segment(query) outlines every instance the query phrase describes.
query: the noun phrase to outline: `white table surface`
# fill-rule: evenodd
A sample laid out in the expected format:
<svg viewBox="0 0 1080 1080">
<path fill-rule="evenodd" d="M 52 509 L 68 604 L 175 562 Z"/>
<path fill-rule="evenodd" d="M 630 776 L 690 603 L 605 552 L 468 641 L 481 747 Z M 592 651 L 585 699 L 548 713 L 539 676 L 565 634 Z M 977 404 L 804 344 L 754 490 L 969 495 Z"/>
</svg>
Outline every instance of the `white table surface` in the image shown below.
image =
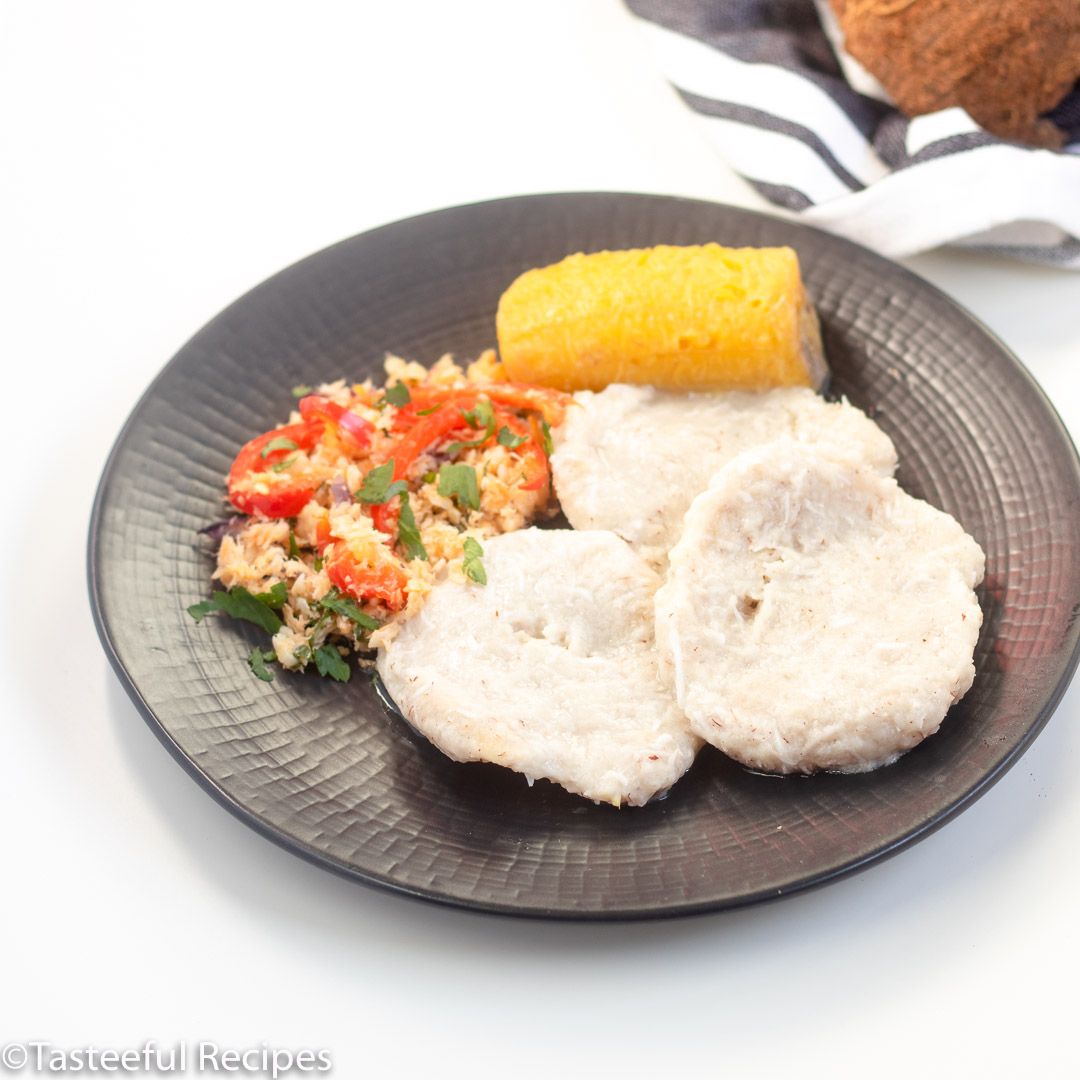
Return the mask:
<svg viewBox="0 0 1080 1080">
<path fill-rule="evenodd" d="M 114 437 L 148 382 L 185 340 L 227 303 L 278 269 L 338 239 L 420 211 L 497 196 L 553 190 L 641 190 L 761 204 L 721 163 L 656 70 L 635 25 L 617 0 L 310 3 L 14 0 L 0 9 L 0 259 L 4 382 L 9 394 L 4 541 L 5 589 L 0 780 L 3 874 L 0 927 L 0 1043 L 46 1040 L 57 1047 L 138 1047 L 146 1040 L 329 1051 L 335 1077 L 647 1076 L 669 1071 L 705 1077 L 1075 1077 L 1079 791 L 1080 691 L 1074 684 L 1033 749 L 961 817 L 900 856 L 835 885 L 757 909 L 657 924 L 550 924 L 462 913 L 356 886 L 311 866 L 258 836 L 207 797 L 158 744 L 111 672 L 93 629 L 85 587 L 85 532 L 96 483 Z M 1075 436 L 1080 432 L 1080 275 L 940 251 L 906 261 L 981 318 L 1031 368 Z"/>
</svg>

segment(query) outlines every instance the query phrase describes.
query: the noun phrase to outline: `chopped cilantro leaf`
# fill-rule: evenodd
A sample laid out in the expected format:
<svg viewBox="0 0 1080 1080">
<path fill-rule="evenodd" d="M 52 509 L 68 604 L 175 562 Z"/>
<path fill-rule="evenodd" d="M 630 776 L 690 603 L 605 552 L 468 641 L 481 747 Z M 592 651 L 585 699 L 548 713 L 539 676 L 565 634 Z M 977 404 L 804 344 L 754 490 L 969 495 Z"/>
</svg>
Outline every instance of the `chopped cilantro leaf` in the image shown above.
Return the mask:
<svg viewBox="0 0 1080 1080">
<path fill-rule="evenodd" d="M 498 444 L 511 449 L 515 449 L 527 441 L 525 436 L 519 436 L 510 431 L 508 427 L 504 425 L 498 432 L 497 441 Z"/>
<path fill-rule="evenodd" d="M 243 619 L 261 627 L 273 635 L 283 624 L 271 609 L 282 605 L 286 598 L 286 585 L 278 582 L 268 593 L 253 594 L 241 586 L 236 586 L 230 592 L 215 591 L 211 600 L 191 605 L 187 610 L 197 623 L 211 611 L 222 611 L 234 618 Z"/>
<path fill-rule="evenodd" d="M 403 480 L 393 481 L 394 459 L 392 458 L 385 463 L 370 470 L 365 477 L 362 487 L 354 494 L 357 499 L 366 504 L 384 504 L 397 495 L 407 490 L 407 485 Z"/>
<path fill-rule="evenodd" d="M 314 659 L 319 673 L 324 676 L 328 675 L 336 681 L 347 682 L 350 676 L 350 670 L 348 664 L 344 661 L 336 647 L 332 645 L 324 645 L 314 650 Z"/>
<path fill-rule="evenodd" d="M 271 453 L 281 450 L 296 450 L 299 448 L 296 442 L 288 438 L 279 436 L 269 441 L 260 453 L 260 457 L 265 460 Z"/>
<path fill-rule="evenodd" d="M 270 608 L 277 609 L 281 607 L 287 600 L 287 585 L 283 582 L 278 582 L 266 592 L 257 594 L 253 594 L 255 598 Z M 239 591 L 234 588 L 233 592 Z"/>
<path fill-rule="evenodd" d="M 314 387 L 307 385 L 298 385 L 293 387 L 291 392 L 294 397 L 301 398 L 310 394 L 314 391 Z"/>
<path fill-rule="evenodd" d="M 274 473 L 280 473 L 294 464 L 297 459 L 295 455 L 293 457 L 289 458 L 282 462 L 269 466 Z"/>
<path fill-rule="evenodd" d="M 450 456 L 457 454 L 463 449 L 477 447 L 488 441 L 495 434 L 496 422 L 493 408 L 490 402 L 486 400 L 480 400 L 472 411 L 459 410 L 468 425 L 474 429 L 485 428 L 484 433 L 477 440 L 466 442 L 453 442 L 446 447 L 445 453 Z"/>
<path fill-rule="evenodd" d="M 440 402 L 424 410 L 418 410 L 416 414 L 418 416 L 426 416 L 431 414 L 443 407 L 444 402 Z"/>
<path fill-rule="evenodd" d="M 486 573 L 481 560 L 483 550 L 479 542 L 472 537 L 466 537 L 463 546 L 463 571 L 470 580 L 482 585 L 487 583 Z"/>
<path fill-rule="evenodd" d="M 288 553 L 290 559 L 300 559 L 300 550 L 294 532 L 290 529 L 289 536 L 289 546 Z"/>
<path fill-rule="evenodd" d="M 317 556 L 314 560 L 314 563 L 313 567 L 316 573 L 320 572 L 322 570 L 325 560 L 321 556 Z"/>
<path fill-rule="evenodd" d="M 396 407 L 401 407 L 407 405 L 411 402 L 411 396 L 407 385 L 399 381 L 392 386 L 387 388 L 384 393 L 384 398 L 385 402 Z"/>
<path fill-rule="evenodd" d="M 492 432 L 486 432 L 482 437 L 474 441 L 465 442 L 455 441 L 451 443 L 446 447 L 444 452 L 449 456 L 454 456 L 464 449 L 478 447 L 487 442 Z"/>
<path fill-rule="evenodd" d="M 214 600 L 206 600 L 189 606 L 187 610 L 190 616 L 198 623 L 208 614 L 221 609 L 219 604 Z"/>
<path fill-rule="evenodd" d="M 398 539 L 407 560 L 418 559 L 422 561 L 429 561 L 428 554 L 423 544 L 407 494 L 403 494 L 401 500 L 401 506 L 398 524 Z"/>
<path fill-rule="evenodd" d="M 317 634 L 330 617 L 331 612 L 325 608 L 322 613 L 316 621 L 307 627 L 308 633 L 308 639 L 309 643 L 313 643 Z"/>
<path fill-rule="evenodd" d="M 542 420 L 543 440 L 543 448 L 546 455 L 550 457 L 553 451 L 553 446 L 551 438 L 551 431 L 550 426 L 547 420 Z"/>
<path fill-rule="evenodd" d="M 355 622 L 360 627 L 370 630 L 378 629 L 381 624 L 378 620 L 362 611 L 350 597 L 341 595 L 336 588 L 332 588 L 323 599 L 317 602 L 323 609 L 348 618 Z"/>
<path fill-rule="evenodd" d="M 425 483 L 430 483 L 434 482 L 437 478 L 437 473 L 433 471 L 426 473 L 422 476 L 422 481 Z"/>
<path fill-rule="evenodd" d="M 472 466 L 443 464 L 439 470 L 438 494 L 444 497 L 456 497 L 460 506 L 476 510 L 480 508 L 480 497 L 476 471 Z"/>
<path fill-rule="evenodd" d="M 264 651 L 257 647 L 248 655 L 248 662 L 255 676 L 266 683 L 274 681 L 274 673 L 266 667 L 266 661 L 270 661 L 276 658 L 275 650 Z"/>
<path fill-rule="evenodd" d="M 467 411 L 461 410 L 463 416 L 469 426 L 475 429 L 494 427 L 495 419 L 493 407 L 490 401 L 481 398 L 472 410 Z"/>
</svg>

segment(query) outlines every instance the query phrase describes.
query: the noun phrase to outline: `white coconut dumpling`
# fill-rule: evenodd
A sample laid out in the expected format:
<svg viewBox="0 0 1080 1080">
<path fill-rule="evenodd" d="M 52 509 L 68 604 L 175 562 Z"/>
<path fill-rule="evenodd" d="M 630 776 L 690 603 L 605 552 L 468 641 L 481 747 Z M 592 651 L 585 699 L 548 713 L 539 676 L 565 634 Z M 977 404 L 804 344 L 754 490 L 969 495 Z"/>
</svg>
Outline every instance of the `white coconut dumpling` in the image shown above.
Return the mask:
<svg viewBox="0 0 1080 1080">
<path fill-rule="evenodd" d="M 740 456 L 719 472 L 690 508 L 683 537 L 671 552 L 669 579 L 656 595 L 657 633 L 662 673 L 697 734 L 747 766 L 771 772 L 864 771 L 889 762 L 937 730 L 947 710 L 969 689 L 974 676 L 973 656 L 982 616 L 973 588 L 983 579 L 984 553 L 953 518 L 904 493 L 893 480 L 788 438 Z"/>
<path fill-rule="evenodd" d="M 659 391 L 651 387 L 614 384 L 599 392 L 578 392 L 563 424 L 553 430 L 554 451 L 551 460 L 555 490 L 569 522 L 575 529 L 609 529 L 626 539 L 649 564 L 663 573 L 667 553 L 681 535 L 684 516 L 695 496 L 706 489 L 714 473 L 741 452 L 785 436 L 811 444 L 834 443 L 838 451 L 890 477 L 896 468 L 896 452 L 888 436 L 866 415 L 846 402 L 828 402 L 808 388 L 785 388 L 758 392 L 684 393 Z"/>
<path fill-rule="evenodd" d="M 455 761 L 491 761 L 522 773 L 531 780 L 543 777 L 597 802 L 640 805 L 669 788 L 689 768 L 700 745 L 670 692 L 659 682 L 654 635 L 653 596 L 659 580 L 626 543 L 610 532 L 527 529 L 485 540 L 483 561 L 488 584 L 444 582 L 434 588 L 421 612 L 403 624 L 399 635 L 378 654 L 377 668 L 389 693 L 409 722 Z"/>
</svg>

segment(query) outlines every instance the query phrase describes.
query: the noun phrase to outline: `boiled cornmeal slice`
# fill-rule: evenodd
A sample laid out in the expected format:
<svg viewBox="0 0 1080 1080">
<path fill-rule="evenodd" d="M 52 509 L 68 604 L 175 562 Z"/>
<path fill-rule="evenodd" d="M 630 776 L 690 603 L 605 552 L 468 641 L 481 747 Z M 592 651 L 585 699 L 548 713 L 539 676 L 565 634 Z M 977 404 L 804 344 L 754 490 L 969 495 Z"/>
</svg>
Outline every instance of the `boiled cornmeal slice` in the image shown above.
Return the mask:
<svg viewBox="0 0 1080 1080">
<path fill-rule="evenodd" d="M 789 439 L 740 455 L 716 475 L 688 512 L 683 537 L 671 552 L 668 582 L 655 595 L 662 678 L 671 685 L 695 732 L 743 764 L 769 772 L 864 771 L 889 762 L 937 730 L 947 710 L 970 688 L 981 612 L 973 590 L 983 576 L 984 553 L 953 518 L 904 493 L 893 480 Z"/>
<path fill-rule="evenodd" d="M 406 622 L 391 644 L 378 652 L 377 668 L 389 693 L 411 724 L 454 760 L 495 762 L 535 779 L 545 777 L 596 802 L 642 804 L 671 786 L 689 767 L 700 744 L 671 695 L 658 680 L 653 624 L 653 595 L 659 580 L 622 540 L 610 532 L 529 529 L 484 540 L 485 584 L 445 582 L 435 586 L 421 612 Z"/>
<path fill-rule="evenodd" d="M 563 424 L 553 430 L 554 452 L 551 459 L 554 486 L 568 521 L 577 529 L 610 529 L 625 539 L 659 572 L 665 571 L 667 553 L 681 535 L 683 518 L 694 497 L 707 487 L 713 474 L 740 452 L 785 435 L 810 443 L 835 442 L 839 450 L 889 476 L 896 468 L 896 452 L 889 438 L 869 417 L 846 402 L 828 402 L 807 388 L 789 388 L 758 392 L 690 393 L 662 392 L 647 386 L 615 384 L 600 392 L 578 392 Z"/>
</svg>

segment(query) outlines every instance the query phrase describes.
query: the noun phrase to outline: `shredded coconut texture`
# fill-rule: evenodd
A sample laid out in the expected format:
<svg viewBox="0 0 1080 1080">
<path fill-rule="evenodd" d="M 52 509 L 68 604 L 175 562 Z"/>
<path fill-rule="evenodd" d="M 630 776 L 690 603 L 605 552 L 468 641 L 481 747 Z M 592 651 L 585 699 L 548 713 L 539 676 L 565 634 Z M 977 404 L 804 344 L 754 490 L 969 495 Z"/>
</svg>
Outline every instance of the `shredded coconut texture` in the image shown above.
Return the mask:
<svg viewBox="0 0 1080 1080">
<path fill-rule="evenodd" d="M 974 676 L 973 656 L 982 616 L 973 588 L 983 579 L 984 553 L 952 517 L 903 492 L 892 479 L 818 448 L 785 439 L 739 456 L 716 475 L 710 488 L 693 500 L 681 541 L 671 550 L 669 579 L 656 595 L 656 625 L 662 673 L 697 734 L 747 766 L 769 772 L 864 771 L 889 762 L 938 730 L 947 710 L 969 689 Z"/>
<path fill-rule="evenodd" d="M 614 384 L 599 392 L 578 391 L 564 423 L 552 433 L 555 450 L 551 460 L 555 490 L 569 522 L 577 529 L 611 529 L 626 540 L 660 573 L 666 568 L 667 553 L 681 535 L 684 517 L 694 497 L 705 489 L 714 473 L 740 453 L 786 435 L 804 443 L 835 443 L 837 452 L 865 462 L 884 475 L 893 475 L 897 457 L 890 439 L 869 417 L 846 402 L 828 402 L 808 388 L 787 388 L 757 392 L 689 393 L 665 392 L 646 386 Z"/>
<path fill-rule="evenodd" d="M 622 541 L 611 532 L 530 529 L 495 537 L 483 546 L 488 585 L 447 582 L 434 589 L 419 614 L 402 624 L 395 639 L 378 654 L 377 667 L 387 689 L 409 722 L 455 761 L 491 761 L 522 773 L 531 781 L 543 777 L 596 802 L 642 804 L 670 787 L 691 764 L 700 743 L 658 678 L 653 626 L 653 595 L 659 579 Z"/>
</svg>

